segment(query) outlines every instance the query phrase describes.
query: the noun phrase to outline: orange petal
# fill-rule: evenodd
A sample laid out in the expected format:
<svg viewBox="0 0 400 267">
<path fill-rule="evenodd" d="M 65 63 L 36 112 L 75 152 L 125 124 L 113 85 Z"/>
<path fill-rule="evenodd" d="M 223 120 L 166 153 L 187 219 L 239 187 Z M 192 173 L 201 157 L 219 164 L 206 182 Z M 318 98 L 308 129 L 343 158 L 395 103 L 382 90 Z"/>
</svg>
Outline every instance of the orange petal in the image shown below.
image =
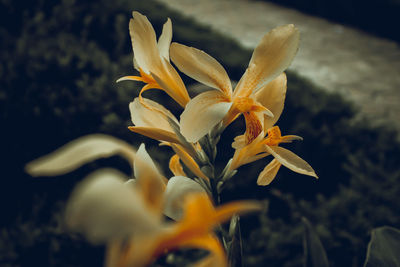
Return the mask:
<svg viewBox="0 0 400 267">
<path fill-rule="evenodd" d="M 125 76 L 120 78 L 115 82 L 119 83 L 119 82 L 128 80 L 135 81 L 142 81 L 143 83 L 144 79 L 142 77 L 138 76 Z"/>
<path fill-rule="evenodd" d="M 169 162 L 169 167 L 172 173 L 176 176 L 187 176 L 183 169 L 183 167 L 180 163 L 180 159 L 178 155 L 176 154 L 173 156 L 172 156 Z"/>
<path fill-rule="evenodd" d="M 246 125 L 245 140 L 246 144 L 250 144 L 257 137 L 263 132 L 263 128 L 260 120 L 254 112 L 246 112 L 242 114 L 245 116 Z"/>
<path fill-rule="evenodd" d="M 191 239 L 184 243 L 183 244 L 184 246 L 199 248 L 207 250 L 211 253 L 205 257 L 205 258 L 194 264 L 195 267 L 227 267 L 228 265 L 226 256 L 225 251 L 221 243 L 217 237 L 211 234 L 200 237 Z"/>
<path fill-rule="evenodd" d="M 232 170 L 236 169 L 245 164 L 252 162 L 268 155 L 269 154 L 263 153 L 264 151 L 263 137 L 264 136 L 260 135 L 249 144 L 245 145 L 245 139 L 244 134 L 235 138 L 235 142 L 231 145 L 235 147 L 235 151 L 230 168 Z"/>
<path fill-rule="evenodd" d="M 197 176 L 197 177 L 202 178 L 208 181 L 209 179 L 200 169 L 199 165 L 196 162 L 190 155 L 188 152 L 186 152 L 184 148 L 178 144 L 168 143 L 167 145 L 171 146 L 174 151 L 188 168 L 189 168 L 191 172 Z"/>
<path fill-rule="evenodd" d="M 150 127 L 136 127 L 131 126 L 127 128 L 131 131 L 145 136 L 156 140 L 170 142 L 180 144 L 180 140 L 177 138 L 175 134 L 158 128 Z"/>
<path fill-rule="evenodd" d="M 294 135 L 284 135 L 286 136 L 282 136 L 281 141 L 281 143 L 291 143 L 291 142 L 296 140 L 301 141 L 304 139 L 300 136 Z"/>
</svg>

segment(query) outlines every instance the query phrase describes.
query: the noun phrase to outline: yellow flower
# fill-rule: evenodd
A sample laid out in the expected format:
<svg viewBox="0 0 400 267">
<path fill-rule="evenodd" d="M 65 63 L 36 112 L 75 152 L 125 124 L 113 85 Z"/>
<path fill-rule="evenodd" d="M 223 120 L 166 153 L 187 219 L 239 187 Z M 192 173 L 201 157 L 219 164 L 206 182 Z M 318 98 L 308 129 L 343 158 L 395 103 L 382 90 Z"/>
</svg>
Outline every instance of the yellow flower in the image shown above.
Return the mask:
<svg viewBox="0 0 400 267">
<path fill-rule="evenodd" d="M 179 75 L 169 62 L 169 50 L 172 37 L 172 25 L 170 19 L 165 23 L 160 37 L 157 44 L 155 32 L 147 17 L 139 13 L 134 11 L 133 16 L 129 24 L 129 30 L 131 38 L 134 55 L 134 68 L 139 71 L 140 76 L 126 76 L 117 80 L 117 82 L 127 80 L 140 81 L 146 83 L 140 92 L 139 96 L 141 99 L 141 94 L 148 89 L 159 89 L 164 91 L 184 108 L 190 99 L 185 86 Z"/>
<path fill-rule="evenodd" d="M 201 50 L 175 43 L 172 43 L 170 51 L 172 60 L 182 72 L 202 83 L 216 89 L 199 94 L 189 102 L 181 116 L 181 131 L 188 141 L 195 142 L 207 133 L 222 120 L 224 128 L 241 114 L 245 115 L 246 125 L 245 141 L 248 145 L 263 131 L 263 117 L 267 116 L 272 117 L 276 115 L 254 98 L 257 92 L 263 91 L 266 86 L 277 77 L 289 66 L 297 51 L 299 40 L 299 31 L 292 25 L 285 25 L 274 29 L 265 35 L 254 51 L 248 67 L 235 89 L 233 93 L 229 78 L 223 67 L 213 58 Z"/>
<path fill-rule="evenodd" d="M 140 227 L 136 227 L 136 231 L 141 231 L 141 234 L 136 234 L 126 241 L 110 240 L 108 247 L 108 266 L 116 266 L 120 267 L 127 266 L 147 266 L 159 256 L 169 251 L 179 248 L 184 247 L 205 249 L 210 251 L 210 255 L 200 261 L 197 266 L 208 266 L 223 267 L 228 265 L 224 249 L 221 243 L 213 232 L 213 228 L 219 224 L 227 220 L 234 214 L 241 214 L 245 212 L 255 211 L 260 209 L 260 205 L 254 202 L 233 202 L 214 208 L 209 198 L 206 193 L 192 193 L 187 195 L 183 204 L 183 219 L 174 223 L 159 223 L 158 227 L 150 227 L 152 223 Z M 143 218 L 138 219 L 143 221 Z"/>
<path fill-rule="evenodd" d="M 257 182 L 258 185 L 267 185 L 271 183 L 275 177 L 281 165 L 283 165 L 293 171 L 302 174 L 311 176 L 318 178 L 315 172 L 309 164 L 294 153 L 286 149 L 278 146 L 282 143 L 289 143 L 295 140 L 302 140 L 301 137 L 293 135 L 282 136 L 278 126 L 274 126 L 267 131 L 267 137 L 259 136 L 250 144 L 245 145 L 244 136 L 239 136 L 235 138 L 235 141 L 232 146 L 236 149 L 231 164 L 230 162 L 229 170 L 234 170 L 245 164 L 250 163 L 267 156 L 271 154 L 274 158 L 264 169 L 259 175 Z"/>
<path fill-rule="evenodd" d="M 286 75 L 283 73 L 276 78 L 262 89 L 255 93 L 254 98 L 276 115 L 272 118 L 266 116 L 263 123 L 264 129 L 264 134 L 258 136 L 249 144 L 246 143 L 244 135 L 236 137 L 232 145 L 235 149 L 235 153 L 229 167 L 231 171 L 236 169 L 245 164 L 250 163 L 267 156 L 271 154 L 274 158 L 264 169 L 260 174 L 257 181 L 258 185 L 269 185 L 275 177 L 281 165 L 285 166 L 293 171 L 318 178 L 311 166 L 295 154 L 288 150 L 278 146 L 282 143 L 289 143 L 295 140 L 302 140 L 300 136 L 292 135 L 282 136 L 279 127 L 274 125 L 278 120 L 283 110 L 287 86 Z"/>
</svg>

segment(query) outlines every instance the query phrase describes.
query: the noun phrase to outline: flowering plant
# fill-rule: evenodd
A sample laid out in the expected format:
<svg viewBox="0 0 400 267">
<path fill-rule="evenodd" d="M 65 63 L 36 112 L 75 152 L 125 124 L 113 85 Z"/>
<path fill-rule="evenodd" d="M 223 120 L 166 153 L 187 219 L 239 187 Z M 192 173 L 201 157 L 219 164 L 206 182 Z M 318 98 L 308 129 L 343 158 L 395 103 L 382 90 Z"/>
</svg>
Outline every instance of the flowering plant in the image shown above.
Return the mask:
<svg viewBox="0 0 400 267">
<path fill-rule="evenodd" d="M 239 215 L 262 209 L 261 204 L 255 201 L 240 201 L 222 204 L 220 197 L 225 185 L 234 177 L 239 167 L 271 155 L 274 159 L 261 171 L 256 184 L 264 186 L 271 183 L 282 165 L 296 172 L 318 178 L 312 167 L 298 156 L 279 145 L 302 139 L 294 135 L 282 135 L 280 129 L 276 124 L 283 110 L 286 91 L 286 76 L 283 71 L 289 66 L 297 51 L 299 42 L 299 31 L 292 25 L 279 26 L 266 34 L 255 49 L 247 69 L 234 90 L 225 69 L 212 57 L 201 50 L 172 42 L 172 22 L 168 19 L 158 40 L 152 26 L 146 17 L 135 11 L 128 26 L 134 54 L 133 64 L 139 75 L 121 77 L 118 82 L 129 80 L 143 82 L 144 86 L 137 97 L 129 105 L 133 125 L 129 130 L 159 141 L 161 145 L 170 146 L 174 153 L 169 162 L 169 167 L 174 176 L 168 179 L 163 175 L 142 144 L 137 150 L 126 142 L 107 135 L 95 134 L 79 138 L 48 155 L 29 163 L 25 169 L 33 176 L 46 176 L 59 175 L 75 169 L 86 163 L 99 158 L 120 155 L 129 161 L 133 170 L 133 177 L 128 177 L 114 169 L 101 169 L 91 174 L 80 183 L 71 195 L 66 211 L 66 222 L 71 229 L 85 235 L 90 242 L 107 245 L 106 266 L 147 266 L 159 256 L 177 248 L 186 247 L 205 249 L 211 252 L 198 262 L 195 266 L 223 266 L 234 265 L 241 260 L 241 245 Z M 245 120 L 245 129 L 243 134 L 236 137 L 231 145 L 236 151 L 221 173 L 217 173 L 214 163 L 218 160 L 216 148 L 224 130 L 243 113 Z M 184 109 L 179 120 L 167 109 L 157 102 L 142 96 L 143 92 L 151 89 L 162 90 Z M 173 64 L 182 72 L 210 88 L 191 99 L 183 82 Z M 230 219 L 230 224 L 227 230 L 222 223 Z"/>
</svg>

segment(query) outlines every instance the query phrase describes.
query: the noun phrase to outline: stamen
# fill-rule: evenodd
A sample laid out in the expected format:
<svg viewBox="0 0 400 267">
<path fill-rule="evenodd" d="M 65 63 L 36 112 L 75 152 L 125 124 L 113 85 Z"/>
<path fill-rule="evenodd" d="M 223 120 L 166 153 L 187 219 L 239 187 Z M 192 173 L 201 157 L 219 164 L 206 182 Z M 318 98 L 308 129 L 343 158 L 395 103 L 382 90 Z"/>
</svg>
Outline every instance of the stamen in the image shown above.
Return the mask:
<svg viewBox="0 0 400 267">
<path fill-rule="evenodd" d="M 275 126 L 273 127 L 269 129 L 268 128 L 267 134 L 268 132 L 268 137 L 272 138 L 273 139 L 280 139 L 282 137 L 281 132 L 279 126 Z"/>
<path fill-rule="evenodd" d="M 302 137 L 294 135 L 290 135 L 282 136 L 281 133 L 280 129 L 278 126 L 274 126 L 267 131 L 268 135 L 266 139 L 264 141 L 265 144 L 271 146 L 277 146 L 281 143 L 290 143 L 295 140 L 303 140 Z"/>
</svg>

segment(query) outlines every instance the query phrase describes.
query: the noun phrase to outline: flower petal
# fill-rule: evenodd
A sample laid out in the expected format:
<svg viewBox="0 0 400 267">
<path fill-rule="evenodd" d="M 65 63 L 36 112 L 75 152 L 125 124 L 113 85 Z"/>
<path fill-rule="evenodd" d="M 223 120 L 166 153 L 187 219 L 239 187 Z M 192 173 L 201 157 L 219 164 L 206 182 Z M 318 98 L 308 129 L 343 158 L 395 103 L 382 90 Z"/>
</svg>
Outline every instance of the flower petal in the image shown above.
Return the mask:
<svg viewBox="0 0 400 267">
<path fill-rule="evenodd" d="M 160 64 L 160 57 L 157 46 L 156 37 L 154 30 L 147 17 L 143 15 L 138 12 L 134 11 L 132 14 L 134 18 L 130 20 L 129 27 L 135 59 L 138 65 L 145 73 L 150 74 L 150 71 L 154 71 L 155 68 L 159 68 Z"/>
<path fill-rule="evenodd" d="M 224 68 L 212 57 L 203 51 L 195 48 L 176 43 L 171 43 L 171 58 L 174 63 L 178 68 L 181 71 L 192 78 L 206 85 L 216 89 L 220 90 L 230 99 L 232 92 L 231 82 Z"/>
<path fill-rule="evenodd" d="M 181 219 L 183 214 L 183 206 L 185 202 L 186 195 L 196 192 L 205 192 L 204 188 L 199 184 L 191 179 L 183 176 L 173 176 L 168 182 L 165 193 L 164 198 L 164 214 L 169 217 L 175 220 Z"/>
<path fill-rule="evenodd" d="M 130 235 L 142 235 L 147 232 L 148 233 L 158 231 L 160 227 L 159 220 L 146 209 L 142 199 L 130 188 L 125 185 L 126 177 L 118 171 L 110 169 L 102 169 L 93 173 L 83 180 L 74 190 L 68 202 L 66 210 L 66 222 L 68 227 L 72 230 L 83 233 L 91 242 L 98 244 L 107 242 L 113 239 L 125 238 Z"/>
<path fill-rule="evenodd" d="M 172 133 L 168 131 L 153 127 L 134 127 L 130 126 L 132 127 L 128 127 L 129 130 L 136 133 L 146 136 L 153 139 L 163 141 L 177 143 L 179 144 L 181 142 L 174 133 Z"/>
<path fill-rule="evenodd" d="M 170 19 L 168 18 L 164 25 L 163 26 L 162 33 L 159 38 L 158 41 L 157 45 L 160 55 L 165 59 L 169 61 L 169 51 L 172 38 L 172 24 Z"/>
<path fill-rule="evenodd" d="M 194 247 L 208 250 L 211 253 L 203 259 L 197 262 L 192 266 L 197 267 L 228 267 L 228 262 L 225 253 L 225 251 L 221 243 L 217 237 L 212 234 L 210 234 L 202 237 L 194 238 L 182 244 L 189 247 Z"/>
<path fill-rule="evenodd" d="M 270 117 L 264 116 L 264 130 L 265 132 L 275 124 L 278 120 L 282 112 L 284 107 L 284 103 L 286 94 L 287 84 L 286 74 L 282 73 L 276 78 L 261 88 L 254 95 L 255 100 L 268 109 L 273 113 L 274 117 Z"/>
<path fill-rule="evenodd" d="M 249 64 L 249 66 L 235 90 L 234 96 L 248 96 L 253 92 L 255 92 L 274 79 L 284 71 L 289 66 L 298 50 L 299 40 L 299 30 L 292 24 L 288 25 L 283 25 L 272 30 L 264 36 L 259 44 L 255 49 Z"/>
<path fill-rule="evenodd" d="M 208 249 L 213 253 L 224 254 L 222 249 L 220 252 L 214 251 L 215 246 L 201 245 L 195 240 L 203 239 L 207 239 L 214 236 L 210 233 L 214 227 L 220 223 L 229 219 L 234 214 L 249 211 L 259 210 L 262 207 L 256 202 L 246 202 L 244 201 L 225 204 L 216 210 L 213 205 L 207 193 L 193 193 L 188 195 L 184 204 L 184 215 L 182 219 L 173 226 L 172 234 L 161 243 L 158 250 L 163 251 L 169 248 L 188 246 L 202 247 Z M 218 240 L 214 238 L 217 243 L 213 244 L 220 244 Z M 226 257 L 222 256 L 221 259 Z"/>
<path fill-rule="evenodd" d="M 142 267 L 150 266 L 153 261 L 160 255 L 165 253 L 165 250 L 160 253 L 156 254 L 155 252 L 159 243 L 163 241 L 165 233 L 161 231 L 158 233 L 151 232 L 143 233 L 146 235 L 139 238 L 133 238 L 129 240 L 125 240 L 126 248 L 121 255 L 117 265 L 111 265 L 105 267 L 123 267 L 127 266 Z"/>
<path fill-rule="evenodd" d="M 185 151 L 184 147 L 181 146 L 177 144 L 171 143 L 163 143 L 170 146 L 171 146 L 174 151 L 179 157 L 182 161 L 190 170 L 193 174 L 200 178 L 202 178 L 208 181 L 209 179 L 201 170 L 199 166 L 193 158 L 191 157 L 189 153 Z"/>
<path fill-rule="evenodd" d="M 136 178 L 135 186 L 138 186 L 138 191 L 142 194 L 145 201 L 149 208 L 153 209 L 157 213 L 155 214 L 160 214 L 160 210 L 162 209 L 162 197 L 166 187 L 166 180 L 160 173 L 150 156 L 147 152 L 144 144 L 141 144 L 137 152 L 134 163 L 134 174 Z"/>
<path fill-rule="evenodd" d="M 175 117 L 171 112 L 161 105 L 156 102 L 146 98 L 142 98 L 143 104 L 139 98 L 135 98 L 134 101 L 129 104 L 129 107 L 131 115 L 131 120 L 135 126 L 145 127 L 158 128 L 168 132 L 175 133 L 171 127 L 169 121 L 168 123 L 168 118 L 172 120 L 178 124 L 179 123 Z"/>
<path fill-rule="evenodd" d="M 183 166 L 181 165 L 179 156 L 176 154 L 172 156 L 169 162 L 169 167 L 172 173 L 176 176 L 187 176 L 183 169 Z"/>
<path fill-rule="evenodd" d="M 229 110 L 232 104 L 220 91 L 212 90 L 200 94 L 190 101 L 181 115 L 181 131 L 183 136 L 190 142 L 195 142 L 208 133 L 216 124 L 222 120 Z"/>
<path fill-rule="evenodd" d="M 298 173 L 307 175 L 312 176 L 316 178 L 318 178 L 318 177 L 315 172 L 309 164 L 298 156 L 292 152 L 284 148 L 277 146 L 269 146 L 265 145 L 266 150 L 270 153 L 283 165 L 293 171 Z"/>
<path fill-rule="evenodd" d="M 231 163 L 230 168 L 232 170 L 236 169 L 245 164 L 247 164 L 259 159 L 268 155 L 269 154 L 261 153 L 264 152 L 263 137 L 262 135 L 257 136 L 251 143 L 246 145 L 245 139 L 245 135 L 240 135 L 235 138 L 233 144 L 232 142 L 232 147 L 236 149 Z"/>
<path fill-rule="evenodd" d="M 262 207 L 261 203 L 254 201 L 245 201 L 241 200 L 243 201 L 236 201 L 227 203 L 223 205 L 217 207 L 216 210 L 215 221 L 221 223 L 226 221 L 232 217 L 233 215 L 238 214 L 238 215 L 247 213 L 252 212 L 259 211 L 263 208 Z"/>
<path fill-rule="evenodd" d="M 168 95 L 172 98 L 179 104 L 184 108 L 190 100 L 187 90 L 181 78 L 175 69 L 170 62 L 163 58 L 161 62 L 160 68 L 155 68 L 151 70 L 151 74 L 154 79 Z"/>
<path fill-rule="evenodd" d="M 132 164 L 135 156 L 135 149 L 130 145 L 124 141 L 107 135 L 99 134 L 95 134 L 82 137 L 72 141 L 51 153 L 33 161 L 28 163 L 25 168 L 26 172 L 33 176 L 51 176 L 64 174 L 74 170 L 87 163 L 102 158 L 109 157 L 115 155 L 120 155 L 124 157 Z"/>
<path fill-rule="evenodd" d="M 281 163 L 275 159 L 273 159 L 264 169 L 259 175 L 258 177 L 257 184 L 261 186 L 265 186 L 270 184 L 274 179 L 281 165 Z"/>
</svg>

